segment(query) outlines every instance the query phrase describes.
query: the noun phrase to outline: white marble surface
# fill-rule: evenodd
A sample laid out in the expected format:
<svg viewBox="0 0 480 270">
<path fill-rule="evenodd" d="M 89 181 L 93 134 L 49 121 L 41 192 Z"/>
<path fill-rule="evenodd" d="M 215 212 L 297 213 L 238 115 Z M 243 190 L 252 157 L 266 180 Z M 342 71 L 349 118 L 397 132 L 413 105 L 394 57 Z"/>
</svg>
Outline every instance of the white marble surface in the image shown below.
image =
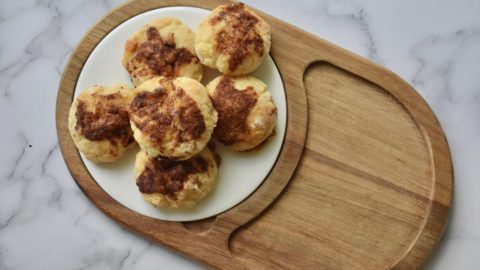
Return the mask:
<svg viewBox="0 0 480 270">
<path fill-rule="evenodd" d="M 120 4 L 119 0 L 112 1 L 78 0 L 65 1 L 47 0 L 0 0 L 0 182 L 0 269 L 199 269 L 203 266 L 126 231 L 95 208 L 76 186 L 64 164 L 57 143 L 54 117 L 56 93 L 62 70 L 72 50 L 86 31 L 107 11 Z M 452 153 L 455 172 L 454 204 L 447 230 L 439 246 L 426 264 L 425 269 L 480 269 L 480 182 L 478 168 L 480 158 L 480 0 L 444 1 L 428 0 L 376 1 L 342 0 L 338 1 L 290 0 L 273 1 L 261 0 L 244 2 L 388 67 L 414 86 L 428 102 L 437 115 L 446 133 Z"/>
</svg>

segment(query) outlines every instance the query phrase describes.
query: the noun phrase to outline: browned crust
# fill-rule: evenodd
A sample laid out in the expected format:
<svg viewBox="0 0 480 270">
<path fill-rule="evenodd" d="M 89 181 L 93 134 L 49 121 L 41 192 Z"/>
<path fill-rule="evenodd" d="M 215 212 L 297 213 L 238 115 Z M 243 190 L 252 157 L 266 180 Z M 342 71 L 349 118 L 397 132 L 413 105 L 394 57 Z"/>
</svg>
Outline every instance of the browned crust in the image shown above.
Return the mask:
<svg viewBox="0 0 480 270">
<path fill-rule="evenodd" d="M 214 131 L 214 134 L 217 139 L 226 145 L 229 145 L 244 140 L 250 130 L 247 124 L 247 118 L 255 105 L 256 105 L 258 96 L 255 90 L 251 87 L 241 91 L 237 90 L 234 86 L 234 82 L 227 76 L 223 76 L 217 86 L 211 98 L 214 106 L 218 113 L 218 120 L 217 125 Z"/>
<path fill-rule="evenodd" d="M 107 140 L 115 145 L 120 144 L 124 146 L 127 146 L 134 141 L 133 137 L 133 133 L 130 127 L 128 108 L 123 104 L 124 102 L 122 95 L 117 93 L 107 95 L 91 94 L 92 98 L 95 102 L 94 107 L 94 111 L 90 111 L 87 109 L 89 104 L 85 101 L 81 99 L 78 100 L 77 109 L 75 114 L 76 120 L 76 124 L 75 128 L 79 134 L 85 136 L 88 140 L 95 141 Z"/>
<path fill-rule="evenodd" d="M 136 54 L 128 61 L 126 68 L 131 75 L 135 70 L 146 67 L 147 69 L 142 71 L 143 75 L 161 76 L 170 77 L 175 77 L 179 76 L 180 71 L 179 71 L 182 66 L 192 63 L 199 63 L 198 57 L 196 56 L 186 48 L 177 48 L 175 42 L 174 33 L 170 33 L 166 39 L 163 39 L 155 27 L 149 27 L 146 31 L 147 41 L 139 45 L 133 45 L 127 41 L 126 48 Z"/>
<path fill-rule="evenodd" d="M 229 56 L 229 70 L 234 71 L 244 60 L 246 58 L 253 54 L 258 54 L 259 56 L 263 56 L 265 52 L 263 39 L 256 30 L 255 26 L 260 20 L 249 11 L 246 10 L 243 3 L 231 4 L 233 5 L 224 6 L 222 10 L 214 17 L 210 20 L 210 24 L 215 25 L 221 21 L 225 22 L 225 26 L 221 31 L 216 34 L 216 51 Z"/>
<path fill-rule="evenodd" d="M 130 106 L 130 116 L 134 124 L 148 139 L 155 147 L 161 148 L 166 138 L 167 134 L 173 134 L 173 139 L 177 144 L 198 139 L 202 136 L 206 129 L 205 120 L 196 102 L 189 96 L 185 92 L 182 88 L 175 87 L 171 79 L 163 78 L 159 80 L 160 86 L 152 92 L 150 91 L 141 91 L 136 94 Z"/>
<path fill-rule="evenodd" d="M 209 167 L 208 160 L 201 156 L 196 156 L 190 159 L 182 161 L 174 160 L 164 160 L 150 157 L 146 163 L 145 168 L 137 178 L 137 185 L 140 191 L 140 192 L 150 194 L 155 193 L 159 193 L 175 199 L 176 198 L 176 194 L 184 189 L 184 184 L 188 179 L 190 175 L 203 173 L 208 171 Z"/>
<path fill-rule="evenodd" d="M 221 156 L 215 151 L 216 147 L 214 142 L 213 141 L 209 141 L 207 145 L 208 149 L 209 148 L 212 153 L 214 157 L 215 163 L 216 161 L 217 166 L 220 166 L 221 162 Z"/>
</svg>

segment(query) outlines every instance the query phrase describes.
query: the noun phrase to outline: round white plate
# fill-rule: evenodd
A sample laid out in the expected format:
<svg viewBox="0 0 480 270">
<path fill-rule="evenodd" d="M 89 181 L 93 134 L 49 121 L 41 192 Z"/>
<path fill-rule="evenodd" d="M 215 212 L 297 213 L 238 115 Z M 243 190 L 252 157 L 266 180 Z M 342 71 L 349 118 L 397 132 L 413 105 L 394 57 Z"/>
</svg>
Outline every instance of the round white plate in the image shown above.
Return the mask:
<svg viewBox="0 0 480 270">
<path fill-rule="evenodd" d="M 219 176 L 215 189 L 200 203 L 195 208 L 186 210 L 170 209 L 157 209 L 144 201 L 136 185 L 133 171 L 135 158 L 138 148 L 133 149 L 118 161 L 111 164 L 99 164 L 91 162 L 82 156 L 83 161 L 92 176 L 107 193 L 124 206 L 138 213 L 157 219 L 175 221 L 188 221 L 201 219 L 216 215 L 233 207 L 248 197 L 264 180 L 273 166 L 281 149 L 284 137 L 286 125 L 286 99 L 283 85 L 279 72 L 270 56 L 266 60 L 253 74 L 268 85 L 278 110 L 276 134 L 272 137 L 259 149 L 244 153 L 234 152 L 216 142 L 216 149 L 222 160 L 219 169 Z M 194 31 L 205 16 L 209 14 L 208 10 L 190 7 L 169 7 L 154 10 L 138 15 L 122 23 L 107 35 L 97 46 L 87 60 L 80 74 L 75 91 L 75 96 L 85 89 L 94 85 L 110 85 L 123 82 L 131 84 L 129 76 L 121 64 L 122 55 L 125 42 L 131 35 L 145 24 L 157 18 L 167 16 L 176 17 L 182 21 Z M 204 74 L 203 84 L 208 83 L 217 73 L 210 71 Z"/>
</svg>

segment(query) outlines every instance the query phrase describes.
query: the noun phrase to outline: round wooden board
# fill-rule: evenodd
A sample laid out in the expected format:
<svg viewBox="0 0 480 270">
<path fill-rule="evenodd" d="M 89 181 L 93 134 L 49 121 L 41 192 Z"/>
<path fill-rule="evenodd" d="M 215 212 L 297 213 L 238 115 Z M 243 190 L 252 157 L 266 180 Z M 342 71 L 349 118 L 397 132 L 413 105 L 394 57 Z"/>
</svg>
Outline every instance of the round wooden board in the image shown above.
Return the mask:
<svg viewBox="0 0 480 270">
<path fill-rule="evenodd" d="M 246 200 L 228 211 L 208 220 L 190 223 L 166 222 L 144 216 L 123 207 L 98 186 L 85 167 L 68 133 L 67 118 L 77 79 L 86 60 L 100 40 L 119 24 L 136 15 L 152 9 L 168 6 L 191 6 L 210 9 L 226 2 L 217 0 L 200 1 L 186 0 L 145 1 L 139 0 L 129 2 L 109 13 L 89 31 L 73 53 L 63 75 L 58 94 L 56 114 L 58 137 L 64 159 L 77 184 L 97 207 L 119 223 L 148 238 L 173 248 L 213 267 L 225 269 L 255 268 L 350 269 L 417 269 L 426 259 L 440 237 L 445 225 L 451 203 L 453 183 L 451 158 L 443 132 L 431 109 L 412 88 L 394 74 L 366 60 L 263 13 L 259 12 L 272 26 L 272 56 L 280 71 L 286 89 L 288 117 L 285 141 L 277 162 L 264 183 Z"/>
</svg>

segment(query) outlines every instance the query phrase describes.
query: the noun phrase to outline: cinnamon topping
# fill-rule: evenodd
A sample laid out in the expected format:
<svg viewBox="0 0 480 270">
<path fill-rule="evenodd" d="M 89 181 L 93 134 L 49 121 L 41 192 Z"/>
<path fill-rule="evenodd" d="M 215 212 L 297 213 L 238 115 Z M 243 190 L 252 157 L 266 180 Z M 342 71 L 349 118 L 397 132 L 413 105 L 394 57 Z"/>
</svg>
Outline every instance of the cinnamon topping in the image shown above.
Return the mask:
<svg viewBox="0 0 480 270">
<path fill-rule="evenodd" d="M 215 136 L 225 145 L 229 145 L 244 139 L 249 130 L 246 120 L 257 101 L 257 93 L 252 87 L 248 87 L 247 89 L 240 91 L 234 88 L 233 82 L 229 77 L 223 76 L 216 88 L 214 95 L 212 97 L 213 104 L 218 113 L 218 120 L 217 125 L 214 131 Z"/>
<path fill-rule="evenodd" d="M 229 68 L 232 72 L 239 66 L 248 55 L 255 53 L 262 57 L 264 53 L 264 42 L 262 38 L 256 30 L 255 26 L 258 22 L 258 18 L 254 16 L 246 10 L 243 3 L 239 3 L 225 7 L 217 16 L 213 17 L 210 21 L 211 25 L 215 25 L 221 21 L 225 21 L 225 28 L 218 32 L 216 38 L 216 50 L 221 53 L 229 55 Z"/>
<path fill-rule="evenodd" d="M 121 99 L 121 95 L 117 94 L 101 95 L 93 94 L 94 99 L 96 100 L 94 112 L 86 110 L 88 106 L 86 102 L 82 100 L 78 100 L 77 110 L 75 115 L 77 120 L 76 123 L 76 129 L 89 140 L 94 141 L 108 140 L 115 145 L 119 143 L 125 147 L 133 141 L 133 133 L 130 127 L 128 111 L 117 100 Z"/>
<path fill-rule="evenodd" d="M 155 75 L 159 75 L 167 77 L 174 77 L 178 76 L 180 67 L 191 62 L 199 63 L 199 59 L 186 48 L 176 48 L 174 34 L 170 33 L 164 41 L 155 27 L 149 27 L 146 33 L 147 37 L 147 41 L 139 45 L 136 54 L 129 61 L 127 67 L 128 71 L 131 73 L 135 70 L 141 67 L 139 64 L 145 64 Z"/>
<path fill-rule="evenodd" d="M 152 92 L 147 91 L 143 91 L 136 95 L 130 106 L 131 116 L 135 126 L 144 132 L 152 143 L 156 145 L 160 145 L 170 138 L 179 143 L 188 141 L 200 138 L 206 129 L 204 118 L 198 106 L 194 100 L 186 94 L 184 90 L 180 88 L 176 88 L 170 80 L 162 80 L 162 86 L 156 89 Z"/>
<path fill-rule="evenodd" d="M 137 185 L 142 193 L 159 193 L 168 196 L 172 198 L 176 198 L 176 193 L 183 190 L 184 184 L 189 175 L 202 173 L 208 171 L 208 161 L 204 158 L 200 156 L 195 157 L 185 161 L 169 160 L 163 160 L 154 158 L 150 158 L 148 162 L 145 164 L 145 168 L 137 179 Z"/>
</svg>

